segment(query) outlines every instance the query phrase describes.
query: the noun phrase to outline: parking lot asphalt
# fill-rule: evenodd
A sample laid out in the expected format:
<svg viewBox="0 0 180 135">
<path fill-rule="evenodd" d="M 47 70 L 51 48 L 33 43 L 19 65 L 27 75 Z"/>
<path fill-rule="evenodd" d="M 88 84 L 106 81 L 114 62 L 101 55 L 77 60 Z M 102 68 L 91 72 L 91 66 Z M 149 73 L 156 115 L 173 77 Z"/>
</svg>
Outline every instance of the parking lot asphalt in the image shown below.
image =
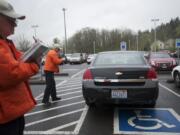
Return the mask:
<svg viewBox="0 0 180 135">
<path fill-rule="evenodd" d="M 115 133 L 115 128 L 119 125 L 114 122 L 118 120 L 115 116 L 115 111 L 118 108 L 130 108 L 133 110 L 137 110 L 137 108 L 148 108 L 144 106 L 138 106 L 110 105 L 104 106 L 100 105 L 94 108 L 89 108 L 85 103 L 82 94 L 82 79 L 83 71 L 89 66 L 85 64 L 79 65 L 67 65 L 63 67 L 63 70 L 68 72 L 71 75 L 64 77 L 56 76 L 56 83 L 58 95 L 62 97 L 62 100 L 51 104 L 50 106 L 44 106 L 41 102 L 45 85 L 31 85 L 34 97 L 36 98 L 38 104 L 32 111 L 26 114 L 26 120 L 25 135 L 27 134 L 38 135 L 45 134 L 62 135 L 66 134 L 71 135 L 75 134 L 80 135 L 106 135 L 121 134 L 124 129 L 119 132 Z M 162 109 L 173 110 L 179 117 L 180 113 L 180 107 L 179 109 L 180 99 L 180 92 L 179 88 L 176 88 L 173 82 L 167 82 L 168 79 L 171 79 L 170 72 L 164 72 L 162 73 L 158 73 L 159 85 L 159 95 L 156 106 L 153 109 L 154 112 L 158 109 Z M 173 130 L 175 131 L 163 132 L 164 135 L 171 133 L 175 135 L 180 133 L 179 131 Z M 150 133 L 150 131 L 137 131 L 136 134 L 146 134 Z M 123 133 L 128 134 L 133 134 L 136 133 L 131 130 L 127 128 L 128 132 L 123 132 Z M 162 134 L 162 131 L 158 130 L 153 134 L 157 133 Z M 180 125 L 176 124 L 177 128 Z"/>
</svg>

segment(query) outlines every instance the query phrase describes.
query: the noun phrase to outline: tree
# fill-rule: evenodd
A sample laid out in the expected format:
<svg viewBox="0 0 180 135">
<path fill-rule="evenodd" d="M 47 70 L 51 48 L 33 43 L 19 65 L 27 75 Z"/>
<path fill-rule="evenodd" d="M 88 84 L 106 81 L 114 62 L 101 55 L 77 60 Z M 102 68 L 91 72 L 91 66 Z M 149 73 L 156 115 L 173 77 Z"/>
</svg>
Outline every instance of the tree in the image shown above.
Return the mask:
<svg viewBox="0 0 180 135">
<path fill-rule="evenodd" d="M 24 35 L 20 35 L 17 40 L 17 45 L 20 51 L 21 50 L 23 52 L 27 51 L 30 47 L 31 43 L 29 40 L 25 39 Z"/>
</svg>

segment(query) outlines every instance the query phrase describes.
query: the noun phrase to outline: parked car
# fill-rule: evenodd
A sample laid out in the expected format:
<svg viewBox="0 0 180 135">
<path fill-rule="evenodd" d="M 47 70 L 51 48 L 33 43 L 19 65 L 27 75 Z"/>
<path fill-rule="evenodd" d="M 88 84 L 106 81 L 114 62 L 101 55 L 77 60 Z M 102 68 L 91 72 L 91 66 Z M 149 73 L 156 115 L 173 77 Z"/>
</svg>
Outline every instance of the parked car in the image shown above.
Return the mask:
<svg viewBox="0 0 180 135">
<path fill-rule="evenodd" d="M 59 65 L 67 64 L 68 60 L 67 62 L 67 59 L 66 55 L 62 52 L 60 52 L 59 55 L 59 57 L 63 59 L 63 62 Z"/>
<path fill-rule="evenodd" d="M 175 51 L 175 52 L 170 53 L 170 56 L 176 58 L 180 57 L 180 53 L 177 52 L 179 51 Z"/>
<path fill-rule="evenodd" d="M 94 58 L 95 58 L 96 54 L 90 54 L 87 58 L 86 62 L 88 63 L 86 64 L 90 64 Z"/>
<path fill-rule="evenodd" d="M 83 57 L 81 53 L 73 53 L 70 58 L 70 64 L 74 64 L 77 63 L 81 64 L 83 61 Z"/>
<path fill-rule="evenodd" d="M 144 104 L 154 106 L 158 97 L 159 89 L 158 85 L 158 81 L 156 72 L 148 63 L 141 52 L 131 51 L 111 51 L 99 53 L 93 61 L 88 69 L 84 72 L 83 77 L 82 86 L 83 96 L 87 105 L 92 106 L 97 102 L 108 103 L 117 103 L 122 104 L 120 103 L 131 104 Z"/>
<path fill-rule="evenodd" d="M 45 57 L 47 56 L 44 56 L 41 61 L 41 64 L 44 65 L 45 63 Z"/>
<path fill-rule="evenodd" d="M 83 63 L 87 61 L 87 54 L 86 53 L 82 53 L 82 55 Z"/>
<path fill-rule="evenodd" d="M 70 61 L 71 55 L 73 54 L 65 54 L 67 61 L 68 64 Z"/>
<path fill-rule="evenodd" d="M 157 70 L 172 70 L 176 65 L 177 67 L 177 63 L 175 59 L 171 57 L 170 56 L 168 53 L 164 52 L 151 52 L 149 56 L 148 60 L 151 66 Z"/>
<path fill-rule="evenodd" d="M 175 69 L 174 67 L 171 73 L 173 79 L 176 86 L 176 87 L 180 87 L 180 66 L 176 66 Z"/>
</svg>

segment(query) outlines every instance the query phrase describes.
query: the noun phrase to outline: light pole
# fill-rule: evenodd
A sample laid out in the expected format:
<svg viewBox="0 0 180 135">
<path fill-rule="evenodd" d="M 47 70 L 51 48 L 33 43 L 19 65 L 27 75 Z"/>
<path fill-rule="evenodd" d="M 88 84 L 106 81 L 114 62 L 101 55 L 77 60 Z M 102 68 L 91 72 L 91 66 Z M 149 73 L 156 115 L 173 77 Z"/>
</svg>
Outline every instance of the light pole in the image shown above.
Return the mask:
<svg viewBox="0 0 180 135">
<path fill-rule="evenodd" d="M 95 55 L 95 41 L 93 41 L 93 52 Z"/>
<path fill-rule="evenodd" d="M 152 22 L 154 22 L 154 42 L 156 43 L 156 22 L 160 21 L 158 20 L 160 19 L 151 19 Z M 156 50 L 156 44 L 155 45 L 155 52 Z"/>
<path fill-rule="evenodd" d="M 137 52 L 139 50 L 138 43 L 139 45 L 138 40 L 138 32 L 136 37 L 137 45 Z"/>
<path fill-rule="evenodd" d="M 36 25 L 33 25 L 31 26 L 34 30 L 34 36 L 36 39 L 37 34 L 37 32 L 36 29 L 40 26 Z"/>
<path fill-rule="evenodd" d="M 66 9 L 64 7 L 62 10 L 64 14 L 64 24 L 65 36 L 65 48 L 64 46 L 65 50 L 65 55 L 66 53 L 67 41 L 66 28 L 66 22 L 65 13 Z"/>
</svg>

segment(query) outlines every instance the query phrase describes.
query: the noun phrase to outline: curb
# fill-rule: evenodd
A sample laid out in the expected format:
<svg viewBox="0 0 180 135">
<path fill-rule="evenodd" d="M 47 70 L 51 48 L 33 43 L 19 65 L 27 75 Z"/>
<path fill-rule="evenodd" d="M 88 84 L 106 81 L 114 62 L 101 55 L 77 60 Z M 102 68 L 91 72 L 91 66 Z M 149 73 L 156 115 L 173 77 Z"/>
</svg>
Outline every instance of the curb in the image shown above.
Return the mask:
<svg viewBox="0 0 180 135">
<path fill-rule="evenodd" d="M 69 74 L 67 73 L 55 73 L 54 76 L 69 76 Z M 45 76 L 45 74 L 42 75 Z"/>
<path fill-rule="evenodd" d="M 46 82 L 45 80 L 37 79 L 30 79 L 29 82 L 29 84 L 44 85 Z"/>
<path fill-rule="evenodd" d="M 56 74 L 53 75 L 57 76 L 69 76 L 69 74 L 67 73 L 60 73 Z"/>
</svg>

